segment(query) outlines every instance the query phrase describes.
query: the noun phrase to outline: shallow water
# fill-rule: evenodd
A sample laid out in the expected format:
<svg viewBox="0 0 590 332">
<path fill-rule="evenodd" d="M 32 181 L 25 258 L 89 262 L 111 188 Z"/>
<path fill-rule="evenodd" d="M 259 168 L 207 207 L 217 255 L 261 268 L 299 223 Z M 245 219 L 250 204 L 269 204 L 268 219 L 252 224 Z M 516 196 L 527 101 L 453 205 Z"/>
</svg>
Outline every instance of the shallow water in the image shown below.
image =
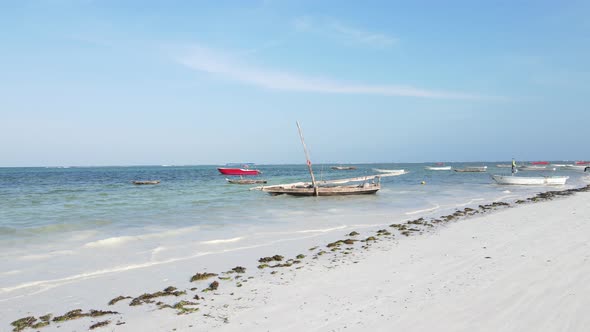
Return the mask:
<svg viewBox="0 0 590 332">
<path fill-rule="evenodd" d="M 488 164 L 488 173 L 458 173 L 450 171 L 426 171 L 423 164 L 377 164 L 357 165 L 357 170 L 341 171 L 331 170 L 329 165 L 313 165 L 318 179 L 344 178 L 375 174 L 372 169 L 405 169 L 409 174 L 382 179 L 382 189 L 376 195 L 335 197 L 307 197 L 273 196 L 257 191 L 249 191 L 250 186 L 228 184 L 213 166 L 46 168 L 0 168 L 0 299 L 9 298 L 11 291 L 28 288 L 39 290 L 42 286 L 90 276 L 167 263 L 216 252 L 233 251 L 275 241 L 312 236 L 354 228 L 372 227 L 421 216 L 438 216 L 453 210 L 499 200 L 511 201 L 549 189 L 541 187 L 498 186 L 490 179 L 490 174 L 506 174 L 511 169 L 500 169 Z M 256 167 L 264 173 L 260 176 L 273 184 L 309 180 L 306 165 L 265 165 Z M 583 172 L 559 171 L 550 173 L 571 176 L 564 189 L 586 185 Z M 162 184 L 151 186 L 135 186 L 130 181 L 158 179 Z M 483 164 L 457 164 L 450 164 L 455 168 L 469 165 L 478 166 Z M 539 171 L 518 175 L 540 176 Z"/>
</svg>

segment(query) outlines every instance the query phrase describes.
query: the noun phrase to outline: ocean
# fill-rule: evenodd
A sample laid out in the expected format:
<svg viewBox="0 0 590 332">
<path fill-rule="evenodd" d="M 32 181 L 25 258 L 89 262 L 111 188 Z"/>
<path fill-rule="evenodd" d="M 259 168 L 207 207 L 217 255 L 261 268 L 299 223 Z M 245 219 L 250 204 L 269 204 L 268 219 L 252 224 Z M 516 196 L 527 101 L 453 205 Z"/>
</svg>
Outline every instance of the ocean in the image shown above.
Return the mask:
<svg viewBox="0 0 590 332">
<path fill-rule="evenodd" d="M 8 301 L 15 293 L 28 294 L 74 280 L 172 262 L 222 252 L 236 252 L 241 249 L 304 237 L 380 226 L 424 216 L 439 216 L 454 210 L 497 201 L 511 202 L 550 189 L 543 187 L 500 186 L 493 183 L 490 174 L 508 174 L 510 169 L 496 167 L 496 163 L 449 163 L 453 168 L 488 165 L 487 173 L 458 173 L 451 171 L 427 171 L 424 164 L 358 164 L 356 170 L 332 170 L 329 165 L 313 165 L 317 179 L 334 179 L 376 174 L 373 169 L 405 169 L 409 174 L 381 179 L 382 189 L 375 195 L 336 197 L 306 197 L 272 196 L 262 192 L 249 190 L 252 185 L 229 185 L 214 166 L 59 167 L 51 168 L 0 168 L 0 301 Z M 269 184 L 308 181 L 309 176 L 306 165 L 256 165 Z M 565 189 L 587 185 L 585 173 L 573 171 L 555 171 L 553 175 L 570 175 L 567 185 L 558 188 Z M 140 186 L 131 184 L 133 180 L 156 180 L 161 184 Z M 540 176 L 542 172 L 521 172 L 526 176 Z"/>
</svg>

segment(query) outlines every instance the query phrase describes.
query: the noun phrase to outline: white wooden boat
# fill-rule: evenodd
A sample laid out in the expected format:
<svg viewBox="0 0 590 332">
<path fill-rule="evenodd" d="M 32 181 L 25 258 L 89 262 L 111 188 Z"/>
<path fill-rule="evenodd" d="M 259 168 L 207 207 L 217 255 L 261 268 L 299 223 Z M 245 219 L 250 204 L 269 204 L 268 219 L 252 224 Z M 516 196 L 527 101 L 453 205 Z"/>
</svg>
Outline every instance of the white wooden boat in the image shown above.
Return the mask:
<svg viewBox="0 0 590 332">
<path fill-rule="evenodd" d="M 537 177 L 528 177 L 512 176 L 492 175 L 492 177 L 498 184 L 507 185 L 564 185 L 569 177 L 567 176 Z"/>
<path fill-rule="evenodd" d="M 405 172 L 405 170 L 403 169 L 394 170 L 388 169 L 372 169 L 375 171 L 380 173 L 391 174 L 404 174 Z"/>
<path fill-rule="evenodd" d="M 272 195 L 279 195 L 284 194 L 296 196 L 333 196 L 352 195 L 373 194 L 380 190 L 380 182 L 381 176 L 373 176 L 345 179 L 326 181 L 316 181 L 313 171 L 312 166 L 299 123 L 297 123 L 298 130 L 307 161 L 307 165 L 311 178 L 311 183 L 300 183 L 283 184 L 268 186 L 263 186 L 251 188 L 253 190 L 260 190 L 268 193 Z M 341 185 L 349 182 L 363 182 L 357 185 Z M 349 168 L 354 166 L 345 166 Z"/>
<path fill-rule="evenodd" d="M 354 166 L 332 166 L 331 169 L 336 170 L 355 170 L 358 168 Z"/>
<path fill-rule="evenodd" d="M 523 171 L 556 171 L 556 167 L 551 167 L 543 165 L 528 165 L 524 166 L 518 167 L 518 170 Z"/>
<path fill-rule="evenodd" d="M 453 171 L 458 172 L 486 172 L 487 170 L 487 166 L 468 166 L 470 167 L 465 167 L 461 169 L 456 169 Z"/>
<path fill-rule="evenodd" d="M 450 166 L 427 166 L 423 169 L 427 170 L 438 171 L 443 171 L 450 170 L 453 168 Z"/>
</svg>

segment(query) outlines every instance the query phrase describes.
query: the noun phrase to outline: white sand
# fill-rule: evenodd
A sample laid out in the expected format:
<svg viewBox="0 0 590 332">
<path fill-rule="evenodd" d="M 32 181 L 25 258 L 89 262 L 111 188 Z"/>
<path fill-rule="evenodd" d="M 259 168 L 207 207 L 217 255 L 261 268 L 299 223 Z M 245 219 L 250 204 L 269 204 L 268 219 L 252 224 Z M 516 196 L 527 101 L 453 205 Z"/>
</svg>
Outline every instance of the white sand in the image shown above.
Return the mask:
<svg viewBox="0 0 590 332">
<path fill-rule="evenodd" d="M 58 296 L 50 291 L 0 304 L 1 307 L 29 305 L 30 314 L 38 316 L 49 312 L 60 313 L 74 308 L 113 310 L 121 312 L 119 316 L 91 319 L 87 318 L 46 327 L 41 331 L 85 331 L 92 322 L 108 319 L 113 321 L 110 325 L 95 331 L 206 331 L 210 330 L 229 331 L 367 331 L 588 331 L 590 316 L 585 312 L 590 305 L 590 193 L 578 193 L 573 196 L 540 203 L 528 204 L 462 220 L 438 227 L 432 233 L 403 237 L 396 233 L 395 240 L 383 239 L 366 250 L 356 243 L 353 255 L 327 254 L 314 261 L 308 248 L 316 243 L 326 245 L 317 238 L 239 253 L 242 257 L 230 259 L 228 264 L 278 253 L 292 255 L 300 251 L 307 255 L 301 269 L 281 268 L 272 276 L 269 269 L 259 271 L 249 265 L 247 276 L 255 276 L 238 289 L 235 281 L 221 281 L 217 292 L 188 292 L 205 296 L 197 313 L 177 317 L 171 309 L 157 310 L 154 305 L 128 307 L 129 299 L 112 306 L 104 305 L 114 295 L 140 295 L 142 290 L 154 292 L 170 285 L 185 289 L 196 286 L 202 289 L 210 281 L 190 284 L 186 280 L 195 270 L 188 262 L 164 268 L 157 267 L 139 275 L 137 271 L 60 286 L 61 293 L 76 293 L 75 302 L 60 301 L 52 307 L 49 303 Z M 13 310 L 10 317 L 1 320 L 3 331 L 7 326 L 4 322 L 28 315 L 24 310 Z M 374 234 L 363 231 L 359 239 Z M 169 304 L 179 299 L 163 298 Z M 225 266 L 219 262 L 212 262 L 211 266 Z M 115 326 L 116 321 L 124 321 L 125 325 Z"/>
</svg>

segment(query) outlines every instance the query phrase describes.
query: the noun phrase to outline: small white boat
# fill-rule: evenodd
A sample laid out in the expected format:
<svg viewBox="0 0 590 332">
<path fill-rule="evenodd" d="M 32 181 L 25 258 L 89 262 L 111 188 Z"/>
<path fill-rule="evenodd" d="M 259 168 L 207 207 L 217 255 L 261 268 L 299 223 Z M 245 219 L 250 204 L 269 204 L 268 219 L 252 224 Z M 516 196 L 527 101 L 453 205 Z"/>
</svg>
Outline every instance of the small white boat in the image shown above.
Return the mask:
<svg viewBox="0 0 590 332">
<path fill-rule="evenodd" d="M 568 166 L 565 164 L 551 164 L 550 166 L 552 167 L 561 168 Z"/>
<path fill-rule="evenodd" d="M 372 169 L 375 171 L 380 173 L 395 174 L 404 174 L 405 172 L 405 170 L 403 169 L 394 170 L 386 169 Z"/>
<path fill-rule="evenodd" d="M 567 176 L 540 177 L 528 177 L 512 176 L 492 175 L 492 177 L 498 184 L 507 185 L 564 185 L 569 177 Z"/>
<path fill-rule="evenodd" d="M 442 171 L 451 170 L 451 166 L 427 166 L 426 165 L 425 170 L 439 171 Z"/>
<path fill-rule="evenodd" d="M 556 167 L 551 167 L 543 165 L 528 165 L 524 166 L 518 167 L 518 170 L 525 171 L 556 171 Z"/>
<path fill-rule="evenodd" d="M 585 165 L 573 165 L 569 164 L 571 165 L 565 165 L 562 169 L 569 170 L 583 171 L 589 166 Z"/>
</svg>

